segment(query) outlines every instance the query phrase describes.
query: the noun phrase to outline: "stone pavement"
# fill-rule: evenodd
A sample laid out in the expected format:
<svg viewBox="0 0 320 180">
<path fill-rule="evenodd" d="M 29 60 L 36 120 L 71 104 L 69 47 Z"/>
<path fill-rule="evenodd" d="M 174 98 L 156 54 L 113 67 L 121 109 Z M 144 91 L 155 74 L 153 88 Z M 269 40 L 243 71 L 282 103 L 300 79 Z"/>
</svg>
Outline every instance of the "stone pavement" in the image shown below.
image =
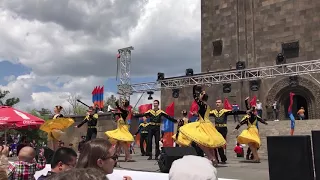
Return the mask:
<svg viewBox="0 0 320 180">
<path fill-rule="evenodd" d="M 250 163 L 242 158 L 236 158 L 234 153 L 227 154 L 228 158 L 228 164 L 224 165 L 220 165 L 217 169 L 219 178 L 233 179 L 242 180 L 257 180 L 255 179 L 264 180 L 269 180 L 268 169 L 268 163 L 266 158 L 262 158 L 261 163 L 258 164 L 254 163 Z M 133 159 L 137 162 L 123 162 L 124 157 L 119 158 L 119 165 L 118 169 L 123 169 L 140 171 L 159 172 L 159 168 L 155 160 L 147 160 L 146 161 L 147 157 L 143 157 L 138 154 L 133 155 Z"/>
</svg>

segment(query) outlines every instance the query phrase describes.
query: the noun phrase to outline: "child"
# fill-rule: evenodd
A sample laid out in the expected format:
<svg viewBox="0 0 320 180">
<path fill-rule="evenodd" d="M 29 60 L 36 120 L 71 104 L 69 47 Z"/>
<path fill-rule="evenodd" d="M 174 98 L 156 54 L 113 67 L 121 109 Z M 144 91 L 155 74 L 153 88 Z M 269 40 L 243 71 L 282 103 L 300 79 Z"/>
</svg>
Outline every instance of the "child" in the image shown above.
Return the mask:
<svg viewBox="0 0 320 180">
<path fill-rule="evenodd" d="M 46 165 L 46 160 L 44 156 L 44 149 L 40 149 L 40 152 L 38 158 L 38 164 L 35 159 L 36 153 L 36 152 L 33 147 L 26 146 L 21 149 L 18 155 L 18 161 L 14 162 L 14 163 L 9 165 L 8 170 L 8 180 L 34 180 L 35 178 L 34 179 L 35 172 L 44 169 Z"/>
<path fill-rule="evenodd" d="M 237 157 L 244 157 L 244 151 L 242 146 L 237 142 L 236 147 L 235 145 L 234 152 L 236 153 Z"/>
</svg>

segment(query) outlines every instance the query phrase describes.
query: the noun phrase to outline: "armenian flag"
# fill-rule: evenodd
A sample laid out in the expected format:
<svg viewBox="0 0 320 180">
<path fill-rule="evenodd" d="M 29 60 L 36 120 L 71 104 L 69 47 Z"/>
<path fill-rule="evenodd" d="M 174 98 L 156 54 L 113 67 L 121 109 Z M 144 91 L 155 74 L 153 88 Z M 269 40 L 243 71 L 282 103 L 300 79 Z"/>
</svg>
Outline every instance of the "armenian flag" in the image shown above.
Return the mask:
<svg viewBox="0 0 320 180">
<path fill-rule="evenodd" d="M 104 86 L 97 86 L 93 89 L 92 94 L 92 103 L 95 105 L 93 106 L 98 106 L 101 110 L 104 106 Z"/>
<path fill-rule="evenodd" d="M 163 122 L 163 130 L 164 134 L 163 139 L 163 147 L 173 147 L 174 142 L 172 138 L 172 137 L 174 134 L 174 123 L 171 121 L 167 119 L 166 118 Z M 173 102 L 166 108 L 166 112 L 169 116 L 174 117 L 174 102 Z"/>
</svg>

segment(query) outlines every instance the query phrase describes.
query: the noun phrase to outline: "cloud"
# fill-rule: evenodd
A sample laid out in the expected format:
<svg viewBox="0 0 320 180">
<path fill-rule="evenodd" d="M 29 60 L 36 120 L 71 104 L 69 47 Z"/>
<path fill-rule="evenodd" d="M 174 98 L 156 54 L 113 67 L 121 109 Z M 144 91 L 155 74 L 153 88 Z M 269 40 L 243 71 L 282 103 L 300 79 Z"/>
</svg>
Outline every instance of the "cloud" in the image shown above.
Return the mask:
<svg viewBox="0 0 320 180">
<path fill-rule="evenodd" d="M 89 96 L 93 86 L 103 84 L 108 77 L 116 76 L 116 57 L 117 49 L 133 45 L 135 49 L 132 53 L 131 76 L 156 76 L 157 72 L 163 72 L 167 75 L 182 75 L 186 68 L 193 68 L 198 72 L 200 68 L 200 4 L 197 0 L 177 0 L 173 1 L 149 0 L 50 0 L 43 1 L 35 0 L 1 0 L 0 5 L 0 23 L 2 27 L 0 31 L 0 61 L 7 60 L 14 63 L 19 63 L 31 69 L 31 73 L 22 76 L 7 78 L 8 84 L 0 87 L 10 90 L 13 95 L 21 98 L 20 106 L 26 107 L 31 105 L 37 107 L 53 105 L 61 101 L 58 97 L 66 93 L 78 93 L 90 100 Z M 50 92 L 36 92 L 36 86 L 48 87 Z"/>
</svg>

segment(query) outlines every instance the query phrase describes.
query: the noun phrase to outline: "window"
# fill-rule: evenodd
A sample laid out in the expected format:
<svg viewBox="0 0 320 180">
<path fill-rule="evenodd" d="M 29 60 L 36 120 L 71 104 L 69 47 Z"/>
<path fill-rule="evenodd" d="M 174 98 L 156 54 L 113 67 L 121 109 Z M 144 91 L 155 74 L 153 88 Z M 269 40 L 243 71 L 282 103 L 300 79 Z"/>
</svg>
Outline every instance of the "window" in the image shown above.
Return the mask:
<svg viewBox="0 0 320 180">
<path fill-rule="evenodd" d="M 214 41 L 213 44 L 213 56 L 220 56 L 222 53 L 223 43 L 222 45 L 222 40 L 216 40 L 218 41 Z"/>
<path fill-rule="evenodd" d="M 282 46 L 282 52 L 287 59 L 299 57 L 299 41 L 295 41 L 297 42 L 283 43 Z"/>
</svg>

